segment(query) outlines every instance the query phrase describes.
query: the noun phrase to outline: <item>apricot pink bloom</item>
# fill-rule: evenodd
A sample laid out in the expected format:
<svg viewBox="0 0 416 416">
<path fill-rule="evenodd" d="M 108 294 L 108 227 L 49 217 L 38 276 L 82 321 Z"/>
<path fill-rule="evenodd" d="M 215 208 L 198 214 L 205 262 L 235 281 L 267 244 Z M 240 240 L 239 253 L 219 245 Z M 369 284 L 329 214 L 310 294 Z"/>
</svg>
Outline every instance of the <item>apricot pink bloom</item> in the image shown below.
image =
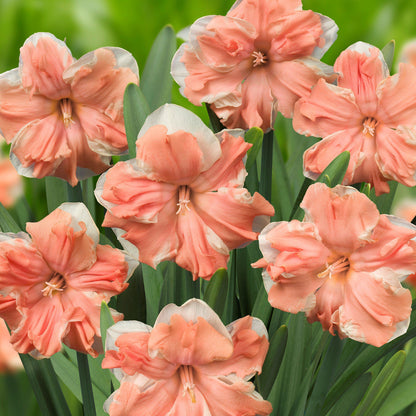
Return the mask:
<svg viewBox="0 0 416 416">
<path fill-rule="evenodd" d="M 263 279 L 271 306 L 293 313 L 304 311 L 310 322 L 320 321 L 324 330 L 328 330 L 334 335 L 336 331 L 341 338 L 348 337 L 361 342 L 379 346 L 406 332 L 409 324 L 412 298 L 409 290 L 403 288 L 400 283 L 407 275 L 416 271 L 416 226 L 396 217 L 379 214 L 375 205 L 363 194 L 350 187 L 339 185 L 332 189 L 321 183 L 316 183 L 308 188 L 301 206 L 305 211 L 304 223 L 298 221 L 271 223 L 263 230 L 259 238 L 260 248 L 264 257 L 252 266 L 263 267 Z"/>
<path fill-rule="evenodd" d="M 335 157 L 344 151 L 350 151 L 350 162 L 342 184 L 366 182 L 373 186 L 377 195 L 390 191 L 387 181 L 394 180 L 408 186 L 416 186 L 416 99 L 416 68 L 409 64 L 400 64 L 400 73 L 391 76 L 380 50 L 366 43 L 358 42 L 350 47 L 339 56 L 333 68 L 340 74 L 337 87 L 320 79 L 309 97 L 300 99 L 296 105 L 292 124 L 298 133 L 324 138 L 304 153 L 304 167 L 305 175 L 315 179 Z"/>
<path fill-rule="evenodd" d="M 269 415 L 272 410 L 270 403 L 264 400 L 254 389 L 254 385 L 249 381 L 256 373 L 260 373 L 269 346 L 266 328 L 259 319 L 248 316 L 237 320 L 225 327 L 213 310 L 201 300 L 191 299 L 180 307 L 173 304 L 167 305 L 160 313 L 153 328 L 138 321 L 122 321 L 109 328 L 107 332 L 106 345 L 106 354 L 102 364 L 103 368 L 111 368 L 121 384 L 105 403 L 104 408 L 112 416 L 128 415 L 133 416 L 150 415 L 155 416 L 241 416 Z"/>
<path fill-rule="evenodd" d="M 138 67 L 132 55 L 123 49 L 107 47 L 90 52 L 75 61 L 65 43 L 48 33 L 36 33 L 27 39 L 21 49 L 19 67 L 0 75 L 0 132 L 11 145 L 11 159 L 20 174 L 30 177 L 56 176 L 65 179 L 74 187 L 80 179 L 101 173 L 109 167 L 110 157 L 125 152 L 128 148 L 125 134 L 123 116 L 123 98 L 124 90 L 128 83 L 138 83 Z"/>
<path fill-rule="evenodd" d="M 107 303 L 111 296 L 121 293 L 127 286 L 127 280 L 137 263 L 124 253 L 111 247 L 98 244 L 99 233 L 86 207 L 81 203 L 64 203 L 41 221 L 27 224 L 26 228 L 31 237 L 23 232 L 15 234 L 7 233 L 0 233 L 0 294 L 14 298 L 16 305 L 16 311 L 0 306 L 0 316 L 6 320 L 11 330 L 11 343 L 19 353 L 29 353 L 37 358 L 48 357 L 61 350 L 61 342 L 76 350 L 96 356 L 102 351 L 100 328 L 100 306 L 103 301 Z M 113 316 L 116 321 L 122 319 L 122 315 L 113 310 Z M 16 316 L 17 310 L 21 317 Z"/>
<path fill-rule="evenodd" d="M 404 45 L 401 51 L 399 58 L 399 62 L 408 63 L 414 65 L 412 66 L 416 66 L 416 39 L 412 39 Z"/>
<path fill-rule="evenodd" d="M 191 112 L 176 105 L 166 104 L 151 114 L 145 122 L 136 142 L 137 154 L 136 159 L 118 163 L 99 178 L 95 192 L 98 200 L 108 210 L 102 226 L 114 227 L 122 245 L 137 259 L 155 268 L 160 261 L 173 260 L 180 266 L 192 272 L 195 280 L 199 276 L 208 280 L 217 269 L 226 267 L 230 250 L 257 239 L 258 233 L 268 222 L 275 210 L 258 192 L 251 196 L 243 186 L 246 173 L 243 160 L 250 145 L 243 141 L 241 130 L 225 130 L 215 135 Z"/>
<path fill-rule="evenodd" d="M 256 126 L 266 131 L 272 127 L 278 110 L 286 117 L 292 117 L 295 102 L 301 97 L 309 94 L 312 86 L 322 77 L 332 81 L 335 77 L 332 68 L 326 65 L 319 60 L 336 39 L 338 28 L 332 19 L 309 10 L 302 10 L 302 0 L 237 0 L 226 16 L 206 16 L 199 19 L 190 27 L 187 42 L 181 45 L 173 59 L 171 72 L 173 77 L 180 86 L 181 93 L 194 104 L 208 103 L 224 125 L 228 128 L 250 128 Z"/>
<path fill-rule="evenodd" d="M 0 203 L 7 207 L 13 206 L 16 201 L 23 193 L 23 185 L 21 176 L 17 172 L 15 168 L 9 158 L 4 157 L 0 155 Z"/>
</svg>

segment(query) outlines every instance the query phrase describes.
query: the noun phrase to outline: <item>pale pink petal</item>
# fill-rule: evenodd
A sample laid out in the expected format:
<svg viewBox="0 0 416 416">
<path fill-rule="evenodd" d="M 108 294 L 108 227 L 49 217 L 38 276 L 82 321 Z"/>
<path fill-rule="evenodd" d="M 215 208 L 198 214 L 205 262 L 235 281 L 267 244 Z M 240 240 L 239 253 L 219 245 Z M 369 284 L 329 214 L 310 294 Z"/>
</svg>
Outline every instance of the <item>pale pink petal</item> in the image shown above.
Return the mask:
<svg viewBox="0 0 416 416">
<path fill-rule="evenodd" d="M 138 248 L 139 252 L 139 261 L 147 264 L 155 268 L 160 262 L 173 259 L 177 252 L 178 242 L 178 238 L 176 234 L 176 225 L 177 217 L 176 212 L 177 208 L 176 203 L 176 199 L 172 198 L 161 210 L 159 219 L 157 223 L 143 223 L 121 219 L 114 216 L 107 212 L 102 226 L 117 228 L 125 231 L 121 235 L 123 239 L 128 241 Z M 127 245 L 125 250 L 130 251 Z"/>
<path fill-rule="evenodd" d="M 53 101 L 40 95 L 34 95 L 30 98 L 27 92 L 22 86 L 18 72 L 18 68 L 5 73 L 0 76 L 0 132 L 8 143 L 10 143 L 19 130 L 27 124 L 34 120 L 40 120 L 45 118 L 54 112 L 58 105 Z"/>
<path fill-rule="evenodd" d="M 363 117 L 355 101 L 355 97 L 350 90 L 330 84 L 321 78 L 313 88 L 310 96 L 299 99 L 295 106 L 293 118 L 293 127 L 299 133 L 307 136 L 326 137 L 334 133 L 350 129 L 362 128 Z M 349 140 L 345 139 L 346 143 Z"/>
<path fill-rule="evenodd" d="M 388 127 L 395 128 L 400 125 L 409 126 L 414 126 L 416 114 L 416 103 L 414 99 L 416 92 L 416 67 L 409 64 L 400 64 L 399 69 L 399 73 L 387 78 L 380 84 L 378 94 L 380 98 L 377 113 L 378 116 Z"/>
<path fill-rule="evenodd" d="M 387 273 L 403 277 L 408 274 L 416 272 L 416 241 L 411 240 L 416 237 L 416 228 L 413 228 L 409 223 L 407 227 L 393 223 L 394 217 L 384 215 L 380 215 L 379 220 L 370 237 L 369 243 L 358 249 L 351 255 L 350 260 L 353 264 L 354 270 L 369 272 L 379 272 L 379 277 L 383 277 L 383 273 L 381 269 L 385 268 Z"/>
<path fill-rule="evenodd" d="M 294 105 L 299 98 L 307 97 L 311 92 L 312 87 L 317 83 L 320 78 L 324 78 L 330 82 L 334 80 L 335 76 L 332 72 L 332 69 L 314 58 L 310 57 L 286 62 L 271 62 L 267 72 L 268 81 L 273 95 L 277 101 L 278 110 L 286 117 L 293 117 Z"/>
<path fill-rule="evenodd" d="M 373 345 L 380 346 L 388 342 L 392 337 L 396 330 L 396 325 L 401 322 L 409 318 L 411 311 L 411 305 L 412 299 L 410 291 L 401 287 L 398 281 L 388 283 L 384 280 L 375 278 L 374 275 L 363 272 L 354 272 L 349 274 L 349 278 L 345 288 L 345 302 L 339 312 L 340 330 L 343 334 L 353 339 Z"/>
<path fill-rule="evenodd" d="M 27 223 L 26 227 L 31 236 L 34 243 L 50 267 L 55 271 L 63 275 L 68 275 L 72 273 L 87 270 L 96 262 L 95 243 L 92 239 L 86 232 L 86 226 L 84 222 L 79 222 L 79 229 L 76 230 L 70 226 L 72 218 L 70 214 L 60 209 L 57 209 L 40 221 L 35 223 Z"/>
<path fill-rule="evenodd" d="M 368 199 L 365 195 L 352 188 L 339 185 L 332 189 L 321 183 L 316 183 L 309 187 L 300 206 L 304 209 L 306 214 L 305 219 L 307 221 L 314 222 L 318 229 L 323 243 L 334 252 L 341 255 L 345 253 L 347 256 L 360 247 L 365 245 L 370 240 L 372 231 L 377 224 L 379 220 L 380 215 L 375 204 Z"/>
<path fill-rule="evenodd" d="M 0 317 L 5 320 L 8 326 L 12 329 L 16 328 L 21 318 L 21 314 L 19 312 L 16 308 L 16 299 L 11 296 L 0 296 Z"/>
<path fill-rule="evenodd" d="M 11 207 L 16 201 L 23 193 L 23 184 L 22 180 L 20 176 L 17 172 L 10 159 L 6 158 L 2 159 L 0 156 L 0 203 L 7 207 Z"/>
<path fill-rule="evenodd" d="M 99 329 L 92 326 L 88 320 L 84 320 L 81 322 L 78 321 L 74 322 L 69 322 L 67 328 L 68 332 L 64 338 L 63 336 L 62 342 L 70 348 L 76 351 L 91 355 L 92 357 L 97 358 L 99 354 L 103 354 L 103 350 L 102 345 L 101 338 L 95 336 Z M 98 338 L 98 342 L 96 342 L 96 338 Z"/>
<path fill-rule="evenodd" d="M 52 100 L 58 100 L 70 96 L 70 88 L 64 81 L 62 76 L 64 71 L 74 60 L 70 51 L 65 44 L 50 33 L 35 33 L 26 40 L 20 51 L 20 63 L 19 68 L 21 75 L 23 88 L 30 91 L 31 95 L 39 93 Z"/>
<path fill-rule="evenodd" d="M 181 91 L 194 105 L 199 105 L 203 102 L 211 103 L 232 91 L 242 82 L 249 73 L 251 68 L 243 65 L 239 65 L 231 71 L 225 73 L 212 68 L 204 64 L 189 45 L 185 43 L 179 48 L 174 57 L 172 63 L 172 75 L 175 80 L 181 87 Z"/>
<path fill-rule="evenodd" d="M 401 50 L 398 61 L 401 63 L 408 63 L 414 65 L 412 66 L 416 66 L 416 43 L 415 39 L 412 39 L 404 44 Z"/>
<path fill-rule="evenodd" d="M 139 84 L 137 65 L 131 54 L 124 50 L 119 48 L 100 48 L 85 55 L 71 65 L 66 68 L 63 77 L 66 83 L 71 86 L 71 98 L 74 102 L 91 107 L 108 117 L 109 121 L 119 122 L 123 123 L 123 102 L 124 90 L 129 83 Z"/>
<path fill-rule="evenodd" d="M 243 159 L 251 145 L 245 142 L 242 137 L 235 137 L 224 130 L 221 134 L 222 139 L 221 144 L 222 156 L 207 170 L 201 173 L 198 177 L 190 186 L 194 192 L 204 192 L 217 190 L 222 187 L 235 187 L 242 186 L 246 175 Z M 241 181 L 241 176 L 243 176 Z"/>
<path fill-rule="evenodd" d="M 351 89 L 358 105 L 361 111 L 365 116 L 370 117 L 375 116 L 377 109 L 378 100 L 377 95 L 377 88 L 380 82 L 389 75 L 389 71 L 382 54 L 379 49 L 363 42 L 357 42 L 341 53 L 334 65 L 335 72 L 339 73 L 338 83 L 339 87 Z"/>
<path fill-rule="evenodd" d="M 260 323 L 264 332 L 260 336 L 253 328 L 253 318 L 250 316 L 246 316 L 235 321 L 227 326 L 232 335 L 232 339 L 234 347 L 232 356 L 228 359 L 224 361 L 214 361 L 205 365 L 199 365 L 197 370 L 206 375 L 214 376 L 235 374 L 242 379 L 249 377 L 256 373 L 261 373 L 262 366 L 269 346 L 267 335 L 267 331 L 262 322 Z"/>
<path fill-rule="evenodd" d="M 152 223 L 157 222 L 160 212 L 163 208 L 171 199 L 176 198 L 177 190 L 177 186 L 172 184 L 150 180 L 145 176 L 144 172 L 135 168 L 135 161 L 130 161 L 126 162 L 119 162 L 104 174 L 98 181 L 96 191 L 96 195 L 100 203 L 106 207 L 110 213 L 119 218 L 129 218 L 134 221 L 139 221 L 145 223 Z"/>
<path fill-rule="evenodd" d="M 416 128 L 410 129 L 399 125 L 396 129 L 392 129 L 382 124 L 377 128 L 377 132 L 375 138 L 377 151 L 376 160 L 381 172 L 386 178 L 391 179 L 410 187 L 416 185 Z"/>
<path fill-rule="evenodd" d="M 18 354 L 12 346 L 10 342 L 10 334 L 8 329 L 4 320 L 0 319 L 0 373 L 15 371 L 22 368 L 22 364 Z"/>
<path fill-rule="evenodd" d="M 257 238 L 258 233 L 252 230 L 256 217 L 263 216 L 274 216 L 274 210 L 270 203 L 263 198 L 260 194 L 255 193 L 252 197 L 245 188 L 221 188 L 218 192 L 194 193 L 192 196 L 192 201 L 197 213 L 204 223 L 217 234 L 229 249 L 233 249 Z"/>
<path fill-rule="evenodd" d="M 202 365 L 218 360 L 225 360 L 231 357 L 233 350 L 233 345 L 231 341 L 212 327 L 203 317 L 195 317 L 193 321 L 186 321 L 181 315 L 171 315 L 170 324 L 160 323 L 155 326 L 151 333 L 149 340 L 149 351 L 157 351 L 159 356 L 164 358 L 172 363 L 183 365 Z"/>
<path fill-rule="evenodd" d="M 142 136 L 136 141 L 137 152 L 136 157 L 138 161 L 139 167 L 148 173 L 148 178 L 154 180 L 172 183 L 180 185 L 192 182 L 201 173 L 203 158 L 203 153 L 200 148 L 195 137 L 190 133 L 180 130 L 170 134 L 167 133 L 167 128 L 162 125 L 158 125 L 152 127 Z"/>
</svg>

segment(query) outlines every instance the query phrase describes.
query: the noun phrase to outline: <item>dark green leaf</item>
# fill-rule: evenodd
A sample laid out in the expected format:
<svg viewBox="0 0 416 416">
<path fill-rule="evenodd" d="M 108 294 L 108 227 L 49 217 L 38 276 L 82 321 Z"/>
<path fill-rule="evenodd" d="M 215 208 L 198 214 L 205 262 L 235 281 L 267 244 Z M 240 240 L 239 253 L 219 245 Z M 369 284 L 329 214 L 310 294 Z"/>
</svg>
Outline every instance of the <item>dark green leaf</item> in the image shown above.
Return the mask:
<svg viewBox="0 0 416 416">
<path fill-rule="evenodd" d="M 247 160 L 245 166 L 248 171 L 256 160 L 258 154 L 262 146 L 263 136 L 263 131 L 257 127 L 253 127 L 245 133 L 244 138 L 246 142 L 254 145 L 248 150 L 247 155 Z"/>
<path fill-rule="evenodd" d="M 160 270 L 156 270 L 146 264 L 142 263 L 141 265 L 142 269 L 146 303 L 146 321 L 148 325 L 153 325 L 159 313 L 159 305 L 164 278 Z"/>
<path fill-rule="evenodd" d="M 102 340 L 103 348 L 105 348 L 105 343 L 107 334 L 107 330 L 110 326 L 114 325 L 114 321 L 108 306 L 105 302 L 101 302 L 100 323 L 100 329 Z"/>
<path fill-rule="evenodd" d="M 77 352 L 77 360 L 78 368 L 81 390 L 83 404 L 84 416 L 96 416 L 95 408 L 94 399 L 91 380 L 87 354 L 79 352 Z"/>
<path fill-rule="evenodd" d="M 46 196 L 48 209 L 49 213 L 56 209 L 60 205 L 65 202 L 67 202 L 67 186 L 66 182 L 62 179 L 54 177 L 45 177 Z"/>
<path fill-rule="evenodd" d="M 317 179 L 316 182 L 320 182 L 324 183 L 329 187 L 334 187 L 338 184 L 341 184 L 344 177 L 349 164 L 350 156 L 349 152 L 345 151 L 336 157 L 325 169 Z"/>
<path fill-rule="evenodd" d="M 221 268 L 217 270 L 211 278 L 206 288 L 204 296 L 204 301 L 221 317 L 223 313 L 226 300 L 228 285 L 228 274 L 226 269 Z"/>
</svg>

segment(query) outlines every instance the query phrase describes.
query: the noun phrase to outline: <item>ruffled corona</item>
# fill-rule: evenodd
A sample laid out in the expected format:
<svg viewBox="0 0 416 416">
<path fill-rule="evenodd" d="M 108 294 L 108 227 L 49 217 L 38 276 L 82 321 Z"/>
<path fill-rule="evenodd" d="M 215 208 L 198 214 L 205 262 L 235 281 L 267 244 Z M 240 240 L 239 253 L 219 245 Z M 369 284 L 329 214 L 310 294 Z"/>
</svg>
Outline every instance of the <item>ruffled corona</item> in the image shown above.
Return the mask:
<svg viewBox="0 0 416 416">
<path fill-rule="evenodd" d="M 272 408 L 270 403 L 266 401 L 254 390 L 254 385 L 248 380 L 260 371 L 268 349 L 267 331 L 264 325 L 259 319 L 248 316 L 237 320 L 225 327 L 212 309 L 201 300 L 191 299 L 180 307 L 172 304 L 167 305 L 160 313 L 153 329 L 149 326 L 136 321 L 121 321 L 108 329 L 106 341 L 106 355 L 102 363 L 103 367 L 113 369 L 116 376 L 120 381 L 120 388 L 112 394 L 105 404 L 105 410 L 112 416 L 130 415 L 177 416 L 189 415 L 198 416 L 240 416 L 270 415 Z"/>
<path fill-rule="evenodd" d="M 393 216 L 380 215 L 375 205 L 364 195 L 352 188 L 339 185 L 332 190 L 322 183 L 316 183 L 307 190 L 301 206 L 306 212 L 304 222 L 297 221 L 274 223 L 268 225 L 259 236 L 260 247 L 264 257 L 252 266 L 264 268 L 263 277 L 271 306 L 293 313 L 304 311 L 310 322 L 319 321 L 324 329 L 340 336 L 379 346 L 406 332 L 409 323 L 412 301 L 410 291 L 401 286 L 400 281 L 416 270 L 416 227 L 405 221 Z"/>
</svg>

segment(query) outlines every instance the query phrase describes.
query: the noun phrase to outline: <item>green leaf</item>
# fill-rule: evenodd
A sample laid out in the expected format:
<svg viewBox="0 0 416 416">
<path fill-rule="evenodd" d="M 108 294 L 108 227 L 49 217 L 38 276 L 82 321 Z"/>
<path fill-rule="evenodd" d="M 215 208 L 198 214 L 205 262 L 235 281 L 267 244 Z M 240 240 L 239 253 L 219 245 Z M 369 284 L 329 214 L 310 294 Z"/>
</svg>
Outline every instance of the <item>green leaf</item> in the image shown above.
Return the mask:
<svg viewBox="0 0 416 416">
<path fill-rule="evenodd" d="M 374 416 L 383 404 L 388 396 L 401 372 L 405 363 L 406 355 L 405 351 L 399 351 L 395 354 L 394 354 L 380 372 L 374 382 L 369 389 L 364 399 L 353 413 L 353 416 Z"/>
<path fill-rule="evenodd" d="M 256 299 L 251 315 L 258 318 L 262 320 L 264 324 L 268 327 L 272 312 L 272 308 L 268 300 L 268 295 L 263 284 L 258 291 Z"/>
<path fill-rule="evenodd" d="M 0 225 L 2 232 L 8 232 L 17 233 L 21 230 L 17 223 L 4 206 L 0 203 Z"/>
<path fill-rule="evenodd" d="M 381 214 L 390 214 L 390 212 L 393 201 L 398 186 L 398 182 L 393 181 L 388 182 L 390 188 L 390 192 L 383 194 L 379 196 L 375 196 L 374 187 L 370 193 L 370 199 L 376 204 L 378 209 Z"/>
<path fill-rule="evenodd" d="M 341 184 L 347 170 L 350 158 L 349 152 L 345 151 L 336 157 L 325 169 L 317 179 L 316 182 L 320 182 L 324 183 L 329 187 L 334 187 L 338 184 Z"/>
<path fill-rule="evenodd" d="M 138 134 L 146 118 L 150 113 L 149 106 L 143 93 L 139 87 L 135 84 L 132 83 L 127 85 L 124 95 L 123 107 L 125 128 L 128 143 L 129 153 L 128 155 L 124 155 L 120 158 L 123 160 L 134 158 L 136 154 L 136 142 Z"/>
<path fill-rule="evenodd" d="M 100 329 L 103 347 L 104 348 L 105 348 L 105 344 L 107 333 L 107 329 L 113 325 L 114 325 L 114 321 L 109 308 L 107 304 L 103 301 L 101 304 L 100 321 Z"/>
<path fill-rule="evenodd" d="M 265 361 L 264 361 L 262 373 L 258 376 L 259 384 L 259 390 L 263 397 L 267 397 L 268 396 L 279 371 L 283 358 L 287 343 L 288 335 L 288 331 L 287 326 L 283 325 L 272 335 L 269 348 Z"/>
<path fill-rule="evenodd" d="M 248 150 L 247 155 L 247 160 L 245 166 L 247 171 L 249 170 L 256 160 L 258 154 L 262 146 L 263 136 L 263 131 L 257 127 L 253 127 L 245 133 L 244 139 L 248 143 L 254 145 Z"/>
<path fill-rule="evenodd" d="M 209 104 L 205 103 L 204 104 L 209 118 L 211 129 L 215 133 L 217 133 L 226 128 L 222 125 L 219 119 L 213 110 L 210 108 Z"/>
<path fill-rule="evenodd" d="M 96 416 L 95 408 L 94 399 L 91 380 L 87 354 L 81 352 L 77 352 L 77 360 L 78 368 L 83 404 L 84 416 Z"/>
<path fill-rule="evenodd" d="M 259 191 L 262 196 L 269 201 L 271 201 L 272 191 L 272 179 L 273 157 L 273 142 L 275 141 L 274 136 L 274 132 L 275 131 L 271 130 L 264 134 L 262 142 L 261 163 L 261 170 L 259 186 Z M 283 169 L 284 167 L 283 162 L 281 165 Z"/>
<path fill-rule="evenodd" d="M 164 279 L 162 273 L 158 269 L 156 270 L 146 264 L 142 263 L 141 265 L 142 269 L 146 304 L 146 321 L 148 325 L 153 325 L 159 313 L 159 305 L 163 283 Z"/>
<path fill-rule="evenodd" d="M 155 110 L 160 106 L 171 101 L 171 95 L 173 80 L 170 74 L 172 58 L 176 50 L 176 36 L 172 26 L 167 25 L 160 31 L 153 44 L 145 65 L 141 81 L 141 87 L 144 95 L 148 103 L 151 111 Z"/>
<path fill-rule="evenodd" d="M 365 393 L 371 381 L 372 377 L 370 373 L 364 373 L 347 389 L 343 393 L 335 403 L 331 410 L 325 416 L 351 416 L 353 411 L 361 400 Z"/>
<path fill-rule="evenodd" d="M 384 57 L 384 59 L 390 71 L 391 71 L 394 57 L 395 46 L 395 42 L 396 41 L 392 40 L 385 45 L 381 51 Z"/>
<path fill-rule="evenodd" d="M 222 317 L 226 300 L 228 285 L 228 274 L 226 269 L 220 267 L 214 274 L 211 278 L 205 290 L 204 301 L 221 317 Z"/>
<path fill-rule="evenodd" d="M 56 209 L 60 205 L 65 202 L 67 202 L 67 189 L 66 182 L 62 179 L 48 176 L 45 179 L 46 196 L 47 202 L 48 211 L 49 213 Z"/>
</svg>

